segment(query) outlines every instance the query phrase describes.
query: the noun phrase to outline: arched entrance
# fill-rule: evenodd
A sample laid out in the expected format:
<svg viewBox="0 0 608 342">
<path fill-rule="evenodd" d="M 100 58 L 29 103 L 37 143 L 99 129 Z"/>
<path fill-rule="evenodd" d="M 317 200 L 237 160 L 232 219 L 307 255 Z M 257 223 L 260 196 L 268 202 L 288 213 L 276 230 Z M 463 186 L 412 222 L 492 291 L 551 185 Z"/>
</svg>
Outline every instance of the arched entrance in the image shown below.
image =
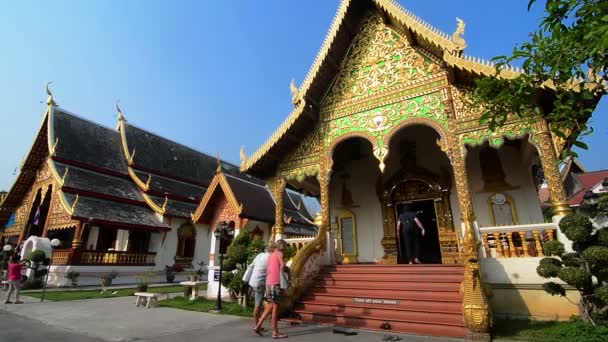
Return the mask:
<svg viewBox="0 0 608 342">
<path fill-rule="evenodd" d="M 453 224 L 452 211 L 450 198 L 453 181 L 453 173 L 449 159 L 438 143 L 442 138 L 435 128 L 420 124 L 414 124 L 400 129 L 391 136 L 389 144 L 390 153 L 386 160 L 386 169 L 383 176 L 382 195 L 385 237 L 383 241 L 387 255 L 386 259 L 401 263 L 410 261 L 404 259 L 406 245 L 405 234 L 397 231 L 400 214 L 406 211 L 416 214 L 425 229 L 425 236 L 420 235 L 420 229 L 415 229 L 420 261 L 424 263 L 459 263 L 458 240 Z"/>
</svg>

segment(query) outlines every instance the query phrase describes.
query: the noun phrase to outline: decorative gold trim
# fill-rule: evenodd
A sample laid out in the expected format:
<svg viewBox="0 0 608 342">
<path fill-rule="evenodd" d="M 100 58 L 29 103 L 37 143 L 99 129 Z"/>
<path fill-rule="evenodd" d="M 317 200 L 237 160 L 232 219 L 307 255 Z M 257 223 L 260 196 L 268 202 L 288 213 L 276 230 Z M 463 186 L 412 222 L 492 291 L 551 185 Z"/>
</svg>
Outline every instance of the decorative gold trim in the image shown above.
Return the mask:
<svg viewBox="0 0 608 342">
<path fill-rule="evenodd" d="M 142 191 L 142 196 L 144 200 L 155 212 L 163 215 L 165 214 L 165 210 L 160 206 L 154 202 L 150 196 L 146 193 L 143 193 Z"/>
<path fill-rule="evenodd" d="M 50 90 L 49 85 L 54 82 L 47 82 L 45 87 L 46 93 L 47 93 L 49 97 L 48 97 L 46 102 L 49 107 L 53 106 L 57 106 L 57 104 L 54 100 L 54 98 L 52 93 Z"/>
<path fill-rule="evenodd" d="M 358 244 L 356 224 L 356 219 L 354 213 L 348 210 L 344 209 L 341 213 L 338 219 L 338 223 L 340 235 L 340 249 L 342 257 L 342 262 L 346 264 L 353 263 L 358 263 Z M 343 248 L 344 240 L 343 242 L 344 237 L 342 220 L 346 218 L 352 218 L 353 226 L 354 254 L 344 254 L 344 246 Z"/>
<path fill-rule="evenodd" d="M 148 181 L 145 183 L 141 180 L 130 166 L 128 166 L 127 170 L 132 179 L 138 186 L 141 190 L 145 191 L 149 191 L 149 183 L 151 179 L 151 175 L 149 175 Z"/>
<path fill-rule="evenodd" d="M 243 210 L 243 205 L 238 202 L 223 172 L 220 172 L 215 175 L 205 193 L 199 205 L 194 213 L 191 217 L 195 223 L 199 222 L 213 195 L 218 186 L 221 188 L 224 194 L 228 200 L 234 211 L 239 215 L 241 215 Z"/>
<path fill-rule="evenodd" d="M 518 217 L 514 199 L 513 200 L 512 196 L 506 193 L 502 192 L 499 192 L 504 195 L 506 199 L 504 203 L 509 203 L 511 210 L 513 225 L 518 225 Z M 494 193 L 488 197 L 487 202 L 489 210 L 491 221 L 492 226 L 496 226 L 495 217 L 495 215 L 492 206 L 493 202 L 492 197 L 498 193 Z"/>
</svg>

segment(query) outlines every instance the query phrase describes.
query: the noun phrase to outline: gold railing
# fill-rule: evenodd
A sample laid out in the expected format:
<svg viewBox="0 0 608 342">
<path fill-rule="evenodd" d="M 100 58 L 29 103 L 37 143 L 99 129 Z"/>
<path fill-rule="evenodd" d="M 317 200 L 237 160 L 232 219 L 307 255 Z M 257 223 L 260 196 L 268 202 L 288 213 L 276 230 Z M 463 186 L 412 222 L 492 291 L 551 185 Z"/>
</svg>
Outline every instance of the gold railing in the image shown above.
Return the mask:
<svg viewBox="0 0 608 342">
<path fill-rule="evenodd" d="M 302 248 L 309 243 L 315 239 L 314 235 L 313 237 L 308 237 L 288 238 L 283 240 L 291 247 L 294 248 L 296 252 L 295 254 L 299 253 Z"/>
<path fill-rule="evenodd" d="M 154 259 L 157 254 L 153 252 L 135 253 L 116 251 L 83 251 L 80 260 L 79 264 L 96 265 L 154 265 Z"/>
<path fill-rule="evenodd" d="M 72 249 L 58 249 L 53 251 L 52 262 L 53 265 L 67 265 L 69 261 L 71 253 L 72 253 Z"/>
<path fill-rule="evenodd" d="M 557 229 L 557 225 L 553 223 L 547 223 L 543 224 L 536 224 L 508 226 L 488 227 L 480 228 L 485 254 L 489 258 L 507 258 L 530 257 L 541 257 L 545 256 L 543 248 L 543 244 L 548 241 L 554 240 Z"/>
</svg>

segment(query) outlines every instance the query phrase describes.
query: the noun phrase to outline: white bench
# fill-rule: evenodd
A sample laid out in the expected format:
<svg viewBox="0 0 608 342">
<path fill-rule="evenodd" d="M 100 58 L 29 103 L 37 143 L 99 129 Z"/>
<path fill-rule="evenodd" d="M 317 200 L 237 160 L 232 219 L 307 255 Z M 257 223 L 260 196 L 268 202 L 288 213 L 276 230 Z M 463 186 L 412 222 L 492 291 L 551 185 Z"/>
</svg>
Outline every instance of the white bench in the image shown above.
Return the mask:
<svg viewBox="0 0 608 342">
<path fill-rule="evenodd" d="M 7 291 L 9 287 L 9 282 L 6 280 L 5 280 L 1 282 L 1 288 L 3 291 Z"/>
<path fill-rule="evenodd" d="M 184 286 L 184 297 L 188 298 L 188 296 L 190 300 L 195 300 L 198 298 L 200 290 L 200 286 L 207 283 L 207 281 L 183 281 L 185 282 L 180 282 L 180 285 Z"/>
<path fill-rule="evenodd" d="M 157 298 L 162 294 L 155 293 L 143 292 L 137 292 L 133 294 L 138 297 L 137 298 L 136 305 L 138 308 L 140 305 L 144 305 L 144 301 L 145 302 L 146 308 L 150 308 L 152 306 L 156 307 L 158 304 Z"/>
</svg>

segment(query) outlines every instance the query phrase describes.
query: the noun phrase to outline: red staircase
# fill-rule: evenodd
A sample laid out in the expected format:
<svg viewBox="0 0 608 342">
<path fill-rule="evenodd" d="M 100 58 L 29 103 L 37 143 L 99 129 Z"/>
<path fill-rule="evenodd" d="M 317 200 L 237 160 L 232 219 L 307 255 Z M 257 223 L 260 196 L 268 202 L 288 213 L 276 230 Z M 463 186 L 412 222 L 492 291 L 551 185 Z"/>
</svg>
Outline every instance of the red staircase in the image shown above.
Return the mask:
<svg viewBox="0 0 608 342">
<path fill-rule="evenodd" d="M 319 275 L 313 287 L 296 303 L 295 310 L 304 322 L 378 330 L 383 330 L 382 324 L 386 322 L 390 323 L 390 331 L 404 333 L 461 338 L 466 337 L 467 331 L 464 322 L 460 288 L 463 277 L 463 267 L 458 265 L 338 265 L 326 267 Z"/>
</svg>

